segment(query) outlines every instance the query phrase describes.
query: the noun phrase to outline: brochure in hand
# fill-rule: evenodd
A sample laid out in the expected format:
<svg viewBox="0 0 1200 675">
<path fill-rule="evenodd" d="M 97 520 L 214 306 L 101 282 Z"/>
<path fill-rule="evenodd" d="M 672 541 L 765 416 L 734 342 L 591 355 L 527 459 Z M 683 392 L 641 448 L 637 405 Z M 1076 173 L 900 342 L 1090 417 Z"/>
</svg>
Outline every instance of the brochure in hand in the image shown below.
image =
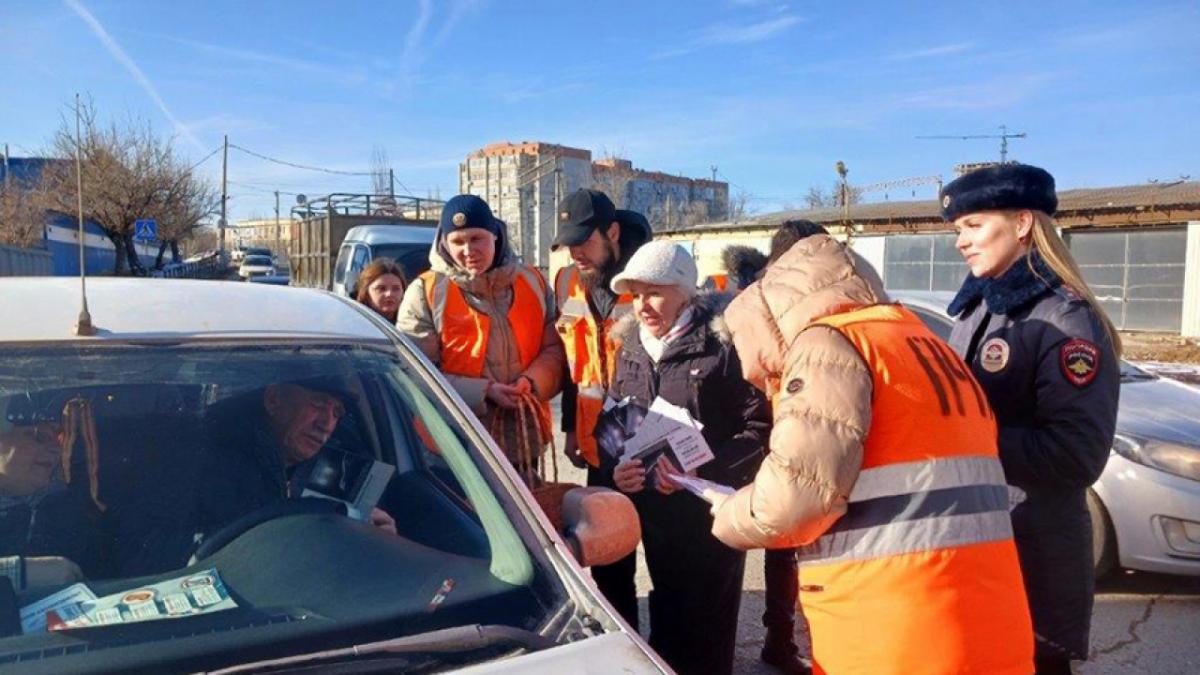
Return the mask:
<svg viewBox="0 0 1200 675">
<path fill-rule="evenodd" d="M 317 457 L 309 472 L 300 497 L 315 497 L 339 501 L 347 505 L 348 516 L 367 523 L 371 513 L 376 506 L 395 470 L 394 466 L 365 457 L 354 455 L 326 447 Z"/>
<path fill-rule="evenodd" d="M 702 435 L 703 425 L 691 417 L 687 409 L 670 403 L 658 396 L 651 404 L 633 435 L 626 440 L 621 460 L 638 459 L 646 470 L 646 479 L 648 487 L 656 487 L 658 482 L 657 467 L 659 458 L 665 457 L 682 473 L 686 474 L 695 470 L 714 459 L 714 454 Z"/>
</svg>

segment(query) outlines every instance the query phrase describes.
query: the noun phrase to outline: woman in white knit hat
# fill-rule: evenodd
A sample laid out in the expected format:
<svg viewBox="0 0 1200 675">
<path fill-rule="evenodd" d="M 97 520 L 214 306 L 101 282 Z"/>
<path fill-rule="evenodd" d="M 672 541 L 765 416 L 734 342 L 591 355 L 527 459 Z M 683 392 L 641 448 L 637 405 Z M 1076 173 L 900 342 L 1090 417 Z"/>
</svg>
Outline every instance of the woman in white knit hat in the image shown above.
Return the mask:
<svg viewBox="0 0 1200 675">
<path fill-rule="evenodd" d="M 656 397 L 684 408 L 703 425 L 702 433 L 715 458 L 692 472 L 702 478 L 737 488 L 750 482 L 760 464 L 769 428 L 769 410 L 764 396 L 742 378 L 740 363 L 720 320 L 721 311 L 732 296 L 710 293 L 696 294 L 697 272 L 693 259 L 683 248 L 666 240 L 642 246 L 612 282 L 612 291 L 633 296 L 634 311 L 613 329 L 622 344 L 609 394 L 616 402 L 631 397 L 648 406 Z M 731 673 L 745 554 L 727 547 L 710 534 L 709 504 L 681 489 L 668 475 L 678 469 L 661 459 L 648 466 L 636 459 L 624 460 L 602 456 L 602 469 L 612 470 L 615 484 L 635 502 L 641 521 L 646 559 L 653 587 L 649 597 L 651 646 L 679 673 Z"/>
</svg>

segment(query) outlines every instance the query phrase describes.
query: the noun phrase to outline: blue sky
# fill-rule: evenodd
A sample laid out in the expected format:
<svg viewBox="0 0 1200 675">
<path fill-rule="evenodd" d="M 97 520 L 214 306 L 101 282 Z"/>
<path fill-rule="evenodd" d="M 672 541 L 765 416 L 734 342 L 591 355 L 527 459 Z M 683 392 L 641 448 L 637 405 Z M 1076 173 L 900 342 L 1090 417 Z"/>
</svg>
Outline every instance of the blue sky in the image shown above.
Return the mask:
<svg viewBox="0 0 1200 675">
<path fill-rule="evenodd" d="M 1011 157 L 1049 168 L 1063 188 L 1200 177 L 1200 5 L 1194 2 L 1145 2 L 865 3 L 821 3 L 730 0 L 663 2 L 527 2 L 519 0 L 450 0 L 398 2 L 137 2 L 4 0 L 0 7 L 0 90 L 3 94 L 0 137 L 18 157 L 43 149 L 75 91 L 92 96 L 102 116 L 142 118 L 176 138 L 181 150 L 196 160 L 218 146 L 225 132 L 235 144 L 290 161 L 352 171 L 368 168 L 373 145 L 386 148 L 399 179 L 412 193 L 451 195 L 457 188 L 457 162 L 489 141 L 535 139 L 626 156 L 638 167 L 708 177 L 712 164 L 762 212 L 802 203 L 809 186 L 833 183 L 835 161 L 845 161 L 855 184 L 937 174 L 949 179 L 955 163 L 996 159 L 998 142 L 916 139 L 920 135 L 997 133 L 1001 123 L 1030 135 L 1011 144 Z M 271 213 L 271 189 L 309 194 L 369 190 L 369 179 L 309 173 L 230 152 L 231 219 Z M 208 176 L 219 178 L 219 156 L 201 166 Z"/>
</svg>

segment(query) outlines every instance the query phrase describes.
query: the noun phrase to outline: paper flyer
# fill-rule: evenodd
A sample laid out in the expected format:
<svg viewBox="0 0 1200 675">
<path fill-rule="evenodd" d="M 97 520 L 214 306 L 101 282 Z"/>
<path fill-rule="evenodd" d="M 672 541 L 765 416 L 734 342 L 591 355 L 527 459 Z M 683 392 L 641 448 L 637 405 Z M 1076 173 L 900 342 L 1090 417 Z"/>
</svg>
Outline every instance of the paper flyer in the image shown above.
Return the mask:
<svg viewBox="0 0 1200 675">
<path fill-rule="evenodd" d="M 52 631 L 176 618 L 204 614 L 236 608 L 237 604 L 230 596 L 215 568 L 186 576 L 98 598 L 56 607 L 47 611 L 45 615 L 46 630 Z"/>
<path fill-rule="evenodd" d="M 735 488 L 699 478 L 673 473 L 668 473 L 670 480 L 676 483 L 691 493 L 711 503 L 704 493 L 707 490 L 711 490 L 719 494 L 727 495 L 731 495 L 736 492 Z"/>
<path fill-rule="evenodd" d="M 49 611 L 60 610 L 86 602 L 97 600 L 94 594 L 84 583 L 76 583 L 40 600 L 20 609 L 20 621 L 23 634 L 41 633 L 46 631 L 46 619 Z"/>
<path fill-rule="evenodd" d="M 640 459 L 648 469 L 662 455 L 669 452 L 673 463 L 684 472 L 691 472 L 715 458 L 701 432 L 704 426 L 691 417 L 686 409 L 669 403 L 660 397 L 653 401 L 644 419 L 634 435 L 625 441 L 623 459 Z"/>
<path fill-rule="evenodd" d="M 327 449 L 318 456 L 300 496 L 325 498 L 343 502 L 347 505 L 347 516 L 367 523 L 371 514 L 396 469 L 391 465 L 368 458 Z"/>
</svg>

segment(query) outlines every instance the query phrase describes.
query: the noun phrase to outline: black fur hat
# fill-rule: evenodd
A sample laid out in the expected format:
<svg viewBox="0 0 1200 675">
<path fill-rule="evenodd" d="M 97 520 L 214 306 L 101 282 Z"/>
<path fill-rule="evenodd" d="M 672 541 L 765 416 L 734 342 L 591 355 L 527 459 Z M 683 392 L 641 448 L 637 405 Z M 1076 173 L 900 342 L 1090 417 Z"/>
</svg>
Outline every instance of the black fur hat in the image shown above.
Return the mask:
<svg viewBox="0 0 1200 675">
<path fill-rule="evenodd" d="M 1042 169 L 1034 166 L 1021 164 L 1002 164 L 978 169 L 964 175 L 945 185 L 940 194 L 943 220 L 952 221 L 963 215 L 983 210 L 1026 209 L 1041 211 L 1053 216 L 1057 208 L 1057 199 L 1053 175 Z"/>
</svg>

